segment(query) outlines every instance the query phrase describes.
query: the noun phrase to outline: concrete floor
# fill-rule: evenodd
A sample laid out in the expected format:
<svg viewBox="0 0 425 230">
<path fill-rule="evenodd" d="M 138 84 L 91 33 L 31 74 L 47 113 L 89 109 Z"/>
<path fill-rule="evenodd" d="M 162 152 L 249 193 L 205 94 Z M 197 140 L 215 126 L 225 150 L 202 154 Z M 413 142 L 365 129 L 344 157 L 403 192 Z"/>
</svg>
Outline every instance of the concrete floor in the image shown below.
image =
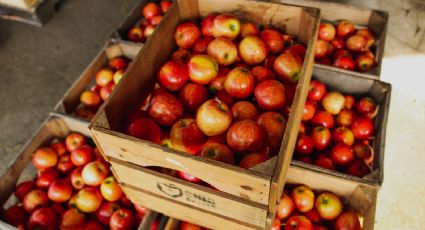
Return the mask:
<svg viewBox="0 0 425 230">
<path fill-rule="evenodd" d="M 19 150 L 46 117 L 63 94 L 96 54 L 110 35 L 137 0 L 62 0 L 63 4 L 53 19 L 42 28 L 38 28 L 14 22 L 0 21 L 0 156 L 0 175 L 13 160 Z M 411 1 L 384 0 L 378 1 L 367 1 L 351 0 L 356 4 L 362 4 L 390 11 L 390 22 L 382 71 L 382 80 L 392 83 L 393 87 L 390 114 L 388 123 L 385 159 L 385 180 L 379 194 L 376 218 L 376 229 L 425 229 L 425 156 L 425 133 L 421 125 L 425 119 L 425 94 L 423 89 L 424 81 L 425 54 L 404 44 L 403 33 L 407 36 L 423 36 L 424 12 L 406 3 Z M 416 33 L 409 33 L 415 28 Z"/>
</svg>

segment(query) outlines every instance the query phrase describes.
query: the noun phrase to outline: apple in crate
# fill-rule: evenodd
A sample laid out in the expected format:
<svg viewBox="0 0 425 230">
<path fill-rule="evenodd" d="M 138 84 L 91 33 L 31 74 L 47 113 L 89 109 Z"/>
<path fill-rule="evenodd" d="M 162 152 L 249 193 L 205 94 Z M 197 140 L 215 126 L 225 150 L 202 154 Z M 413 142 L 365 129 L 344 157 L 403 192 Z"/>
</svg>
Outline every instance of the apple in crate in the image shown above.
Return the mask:
<svg viewBox="0 0 425 230">
<path fill-rule="evenodd" d="M 325 220 L 332 220 L 339 216 L 342 211 L 343 205 L 341 201 L 338 196 L 337 196 L 332 193 L 326 192 L 322 192 L 316 199 L 315 204 L 315 208 L 317 209 L 319 216 Z"/>
<path fill-rule="evenodd" d="M 276 153 L 279 149 L 282 141 L 286 126 L 286 119 L 279 113 L 270 111 L 268 112 L 263 113 L 258 117 L 257 121 L 258 125 L 259 125 L 263 128 L 265 137 L 264 140 L 265 140 L 265 144 L 270 147 L 270 150 L 274 153 Z"/>
<path fill-rule="evenodd" d="M 189 118 L 185 118 L 178 121 L 172 126 L 170 134 L 170 138 L 172 146 L 176 149 L 190 154 L 194 155 L 199 152 L 202 148 L 206 141 L 206 137 L 197 126 L 197 122 L 193 119 Z"/>
<path fill-rule="evenodd" d="M 207 54 L 209 44 L 215 39 L 212 37 L 204 37 L 200 39 L 199 39 L 195 45 L 192 50 L 194 54 Z"/>
<path fill-rule="evenodd" d="M 262 66 L 257 66 L 253 68 L 252 67 L 251 71 L 254 77 L 256 83 L 258 83 L 265 80 L 273 80 L 275 79 L 275 75 L 274 74 L 269 68 Z"/>
<path fill-rule="evenodd" d="M 268 50 L 273 53 L 278 53 L 282 51 L 285 45 L 285 43 L 282 35 L 279 31 L 272 29 L 264 29 L 260 34 L 261 39 L 264 41 Z"/>
<path fill-rule="evenodd" d="M 114 212 L 110 219 L 110 223 L 109 224 L 111 230 L 123 230 L 132 229 L 134 228 L 136 224 L 136 220 L 134 215 L 130 210 L 122 208 Z"/>
<path fill-rule="evenodd" d="M 32 162 L 33 164 L 37 169 L 41 170 L 49 168 L 56 166 L 56 165 L 58 161 L 58 156 L 56 152 L 52 149 L 48 147 L 42 147 L 44 148 L 39 148 L 34 154 L 32 158 Z"/>
<path fill-rule="evenodd" d="M 266 58 L 268 54 L 268 50 L 265 42 L 260 38 L 256 36 L 248 36 L 244 38 L 243 38 L 241 42 L 239 44 L 239 54 L 242 60 L 247 64 L 254 65 L 262 63 Z"/>
<path fill-rule="evenodd" d="M 293 216 L 288 219 L 285 224 L 284 230 L 313 230 L 313 225 L 310 220 L 306 217 L 301 215 L 296 215 L 298 216 Z"/>
<path fill-rule="evenodd" d="M 213 21 L 212 29 L 211 31 L 213 36 L 217 38 L 220 37 L 225 37 L 229 39 L 233 40 L 239 35 L 241 27 L 239 19 L 236 18 L 230 15 L 221 14 L 221 15 L 216 16 Z"/>
<path fill-rule="evenodd" d="M 233 152 L 225 145 L 220 143 L 219 143 L 210 142 L 205 144 L 200 154 L 201 157 L 207 158 L 218 161 L 230 164 L 234 164 L 235 161 Z"/>
<path fill-rule="evenodd" d="M 273 67 L 279 79 L 283 81 L 296 82 L 298 81 L 302 66 L 302 60 L 295 54 L 291 52 L 284 52 L 276 58 L 275 63 L 274 61 Z"/>
<path fill-rule="evenodd" d="M 49 202 L 48 199 L 46 192 L 45 192 L 42 190 L 38 189 L 34 189 L 26 194 L 22 202 L 25 210 L 30 213 L 37 209 L 38 208 L 43 206 L 47 206 L 48 202 Z"/>
<path fill-rule="evenodd" d="M 252 103 L 248 101 L 239 101 L 234 104 L 231 109 L 234 121 L 239 121 L 247 119 L 255 120 L 258 116 L 259 112 L 256 106 Z"/>
<path fill-rule="evenodd" d="M 274 80 L 266 80 L 259 83 L 255 88 L 254 95 L 260 109 L 264 110 L 268 110 L 279 111 L 283 109 L 285 105 L 286 100 L 285 87 L 283 84 L 278 81 Z"/>
<path fill-rule="evenodd" d="M 254 152 L 256 153 L 250 153 L 245 156 L 238 165 L 242 168 L 249 169 L 259 164 L 264 162 L 268 159 L 264 154 L 259 152 Z"/>
<path fill-rule="evenodd" d="M 311 210 L 314 206 L 315 197 L 314 192 L 308 187 L 303 185 L 299 185 L 301 186 L 298 186 L 292 190 L 292 198 L 296 207 L 299 212 L 306 212 Z"/>
<path fill-rule="evenodd" d="M 120 205 L 114 202 L 106 202 L 102 204 L 96 212 L 96 218 L 104 225 L 109 226 L 110 220 L 113 213 L 121 208 Z"/>
<path fill-rule="evenodd" d="M 336 29 L 335 28 L 332 24 L 328 23 L 323 23 L 319 25 L 318 35 L 319 39 L 330 42 L 331 41 L 335 38 L 336 33 Z"/>
<path fill-rule="evenodd" d="M 37 188 L 43 189 L 47 189 L 55 180 L 59 178 L 59 175 L 57 171 L 51 168 L 50 168 L 38 172 L 38 175 L 36 181 Z M 18 190 L 19 186 L 16 190 L 17 192 Z"/>
<path fill-rule="evenodd" d="M 158 93 L 152 97 L 149 109 L 148 110 L 149 115 L 160 125 L 165 126 L 172 126 L 176 122 L 183 116 L 184 110 L 183 106 L 179 100 L 173 95 L 167 92 L 163 91 Z"/>
<path fill-rule="evenodd" d="M 173 61 L 169 61 L 162 66 L 159 72 L 158 79 L 161 85 L 170 91 L 175 92 L 179 91 L 185 84 L 189 79 L 189 76 L 187 68 L 185 64 L 181 62 Z"/>
<path fill-rule="evenodd" d="M 51 201 L 59 203 L 68 201 L 71 197 L 72 196 L 73 188 L 71 184 L 68 180 L 62 179 L 58 179 L 52 183 L 49 188 L 47 193 L 48 197 Z"/>
<path fill-rule="evenodd" d="M 187 83 L 180 92 L 179 95 L 179 99 L 186 109 L 191 112 L 196 112 L 196 111 L 208 98 L 208 92 L 205 86 L 199 84 L 193 83 Z"/>
<path fill-rule="evenodd" d="M 103 199 L 98 187 L 86 187 L 78 191 L 75 201 L 76 203 L 76 207 L 81 211 L 86 213 L 90 213 L 94 212 L 99 208 L 102 203 Z"/>
<path fill-rule="evenodd" d="M 341 20 L 337 25 L 336 30 L 337 36 L 340 37 L 345 38 L 355 33 L 355 29 L 356 30 L 353 23 L 347 20 Z"/>
<path fill-rule="evenodd" d="M 245 98 L 251 95 L 254 89 L 255 82 L 252 74 L 248 69 L 241 67 L 237 67 L 233 69 L 227 74 L 224 84 L 224 88 L 227 93 L 232 97 L 234 98 L 241 99 Z"/>
<path fill-rule="evenodd" d="M 238 51 L 236 45 L 230 40 L 226 38 L 217 38 L 215 39 L 209 43 L 207 51 L 210 56 L 214 57 L 218 64 L 224 66 L 228 66 L 233 64 L 238 58 Z"/>
<path fill-rule="evenodd" d="M 201 37 L 201 33 L 197 25 L 191 22 L 186 22 L 178 25 L 175 31 L 175 35 L 174 36 L 176 43 L 180 48 L 189 49 L 193 47 L 200 38 Z"/>
<path fill-rule="evenodd" d="M 240 34 L 242 38 L 249 36 L 258 36 L 259 32 L 259 30 L 256 24 L 252 22 L 244 22 L 246 23 L 242 23 L 241 26 Z"/>
<path fill-rule="evenodd" d="M 217 15 L 216 14 L 212 14 L 207 16 L 202 20 L 201 27 L 202 35 L 206 37 L 212 37 L 213 35 L 212 30 L 213 26 L 213 22 Z"/>
<path fill-rule="evenodd" d="M 52 209 L 46 207 L 42 207 L 34 211 L 31 215 L 28 224 L 29 229 L 37 229 L 50 230 L 54 230 L 56 226 L 57 220 L 57 216 Z"/>
<path fill-rule="evenodd" d="M 246 120 L 234 122 L 230 127 L 227 133 L 227 142 L 230 147 L 234 150 L 238 152 L 253 151 L 257 151 L 263 146 L 264 142 L 264 132 L 261 126 L 260 126 L 255 122 L 251 120 L 246 119 Z"/>
<path fill-rule="evenodd" d="M 218 99 L 211 99 L 202 104 L 197 111 L 196 116 L 196 123 L 198 127 L 205 135 L 210 136 L 214 136 L 219 135 L 226 132 L 232 121 L 232 114 L 228 106 L 224 103 Z"/>
<path fill-rule="evenodd" d="M 155 16 L 160 14 L 161 13 L 161 9 L 157 4 L 153 2 L 149 2 L 143 7 L 142 12 L 143 17 L 147 19 L 151 19 Z"/>
<path fill-rule="evenodd" d="M 107 176 L 109 172 L 105 164 L 99 161 L 94 161 L 87 164 L 83 167 L 82 173 L 82 177 L 83 179 L 85 184 L 91 186 L 99 186 Z"/>
<path fill-rule="evenodd" d="M 353 229 L 353 230 L 357 229 L 361 229 L 361 226 L 357 215 L 354 213 L 350 211 L 346 211 L 348 212 L 344 212 L 336 219 L 335 224 L 335 230 L 340 230 Z"/>
</svg>

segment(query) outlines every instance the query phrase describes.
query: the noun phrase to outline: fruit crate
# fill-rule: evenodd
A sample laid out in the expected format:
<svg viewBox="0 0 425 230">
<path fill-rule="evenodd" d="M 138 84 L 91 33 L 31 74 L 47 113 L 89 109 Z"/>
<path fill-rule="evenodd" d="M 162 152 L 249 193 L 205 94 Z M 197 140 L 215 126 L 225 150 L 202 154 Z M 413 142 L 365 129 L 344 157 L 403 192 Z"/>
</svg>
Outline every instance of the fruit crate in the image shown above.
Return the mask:
<svg viewBox="0 0 425 230">
<path fill-rule="evenodd" d="M 225 226 L 241 229 L 262 229 L 269 225 L 278 200 L 282 192 L 286 172 L 291 159 L 311 76 L 313 64 L 313 56 L 312 52 L 316 39 L 319 20 L 319 10 L 313 8 L 265 2 L 240 0 L 234 1 L 190 0 L 192 1 L 179 1 L 171 7 L 161 23 L 136 59 L 125 77 L 111 96 L 98 112 L 91 124 L 91 133 L 100 150 L 107 156 L 118 179 L 124 186 L 125 193 L 135 202 L 154 210 L 176 218 L 183 217 L 192 221 L 214 228 Z M 118 131 L 123 118 L 141 98 L 146 98 L 153 88 L 156 74 L 160 67 L 171 55 L 175 48 L 173 31 L 180 22 L 204 17 L 213 12 L 230 13 L 243 20 L 250 20 L 260 24 L 272 24 L 280 28 L 286 28 L 286 32 L 297 36 L 303 43 L 307 44 L 307 52 L 295 95 L 279 155 L 268 173 L 253 171 L 211 160 L 194 156 L 135 138 Z M 160 167 L 186 172 L 201 179 L 219 190 L 191 183 L 151 170 L 147 166 Z M 143 183 L 139 182 L 143 177 Z"/>
<path fill-rule="evenodd" d="M 4 19 L 9 20 L 21 22 L 41 27 L 45 23 L 55 14 L 55 5 L 58 0 L 0 0 L 0 19 Z"/>
<path fill-rule="evenodd" d="M 350 73 L 359 76 L 365 76 L 371 78 L 379 79 L 381 74 L 382 61 L 384 54 L 385 41 L 389 16 L 388 12 L 372 9 L 365 7 L 346 4 L 342 3 L 318 0 L 272 0 L 276 2 L 288 3 L 319 8 L 321 11 L 321 17 L 322 21 L 335 22 L 344 19 L 351 21 L 357 26 L 365 27 L 369 27 L 375 35 L 376 39 L 376 44 L 373 50 L 375 55 L 376 66 L 370 70 L 364 73 L 360 72 L 346 70 L 326 65 L 316 63 L 314 64 L 315 68 L 327 69 L 342 73 Z"/>
<path fill-rule="evenodd" d="M 41 0 L 0 0 L 0 4 L 2 4 L 13 7 L 21 9 L 25 9 L 28 10 L 30 9 L 37 4 Z"/>
<path fill-rule="evenodd" d="M 90 86 L 95 84 L 96 72 L 103 67 L 106 66 L 109 60 L 115 57 L 123 56 L 131 60 L 135 58 L 141 49 L 141 47 L 133 44 L 119 42 L 110 40 L 104 45 L 102 49 L 86 68 L 79 77 L 67 91 L 59 102 L 55 107 L 53 112 L 55 115 L 63 117 L 68 123 L 74 123 L 69 126 L 74 127 L 80 125 L 84 125 L 87 129 L 90 120 L 76 116 L 74 113 L 80 104 L 80 95 Z"/>
<path fill-rule="evenodd" d="M 372 164 L 372 172 L 364 177 L 362 178 L 331 170 L 326 169 L 310 164 L 304 163 L 300 161 L 293 160 L 292 164 L 309 169 L 342 178 L 358 182 L 367 185 L 380 187 L 383 182 L 384 172 L 384 157 L 385 147 L 386 129 L 388 117 L 391 94 L 391 84 L 375 79 L 360 77 L 351 73 L 340 72 L 322 68 L 314 68 L 313 73 L 313 79 L 316 79 L 324 83 L 330 92 L 332 90 L 353 95 L 354 96 L 367 96 L 376 101 L 379 106 L 378 113 L 374 119 L 375 135 L 374 139 L 372 141 L 372 145 L 374 156 Z"/>
</svg>

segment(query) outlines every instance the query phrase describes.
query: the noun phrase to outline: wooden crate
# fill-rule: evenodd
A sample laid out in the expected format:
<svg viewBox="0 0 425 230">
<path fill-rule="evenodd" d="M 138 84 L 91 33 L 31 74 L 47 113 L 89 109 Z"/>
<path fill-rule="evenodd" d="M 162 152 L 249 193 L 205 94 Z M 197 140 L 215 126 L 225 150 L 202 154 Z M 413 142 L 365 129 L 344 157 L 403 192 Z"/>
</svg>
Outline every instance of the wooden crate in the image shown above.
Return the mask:
<svg viewBox="0 0 425 230">
<path fill-rule="evenodd" d="M 54 109 L 54 114 L 62 117 L 69 123 L 73 123 L 75 120 L 75 124 L 69 124 L 73 127 L 77 125 L 84 125 L 87 129 L 89 121 L 83 118 L 78 117 L 73 114 L 74 112 L 80 104 L 80 95 L 90 86 L 95 84 L 95 80 L 96 72 L 103 67 L 107 66 L 108 60 L 119 56 L 123 56 L 129 59 L 133 60 L 137 55 L 142 48 L 133 44 L 126 43 L 114 41 L 111 40 L 107 42 L 99 53 L 86 68 L 83 72 L 79 77 L 67 91 L 59 102 Z"/>
<path fill-rule="evenodd" d="M 0 4 L 8 6 L 13 7 L 20 9 L 29 10 L 33 7 L 38 3 L 42 1 L 43 0 L 0 0 Z"/>
<path fill-rule="evenodd" d="M 366 78 L 343 72 L 336 72 L 332 70 L 321 68 L 314 68 L 313 73 L 313 79 L 317 79 L 323 82 L 329 90 L 334 90 L 349 94 L 356 96 L 368 96 L 375 100 L 379 105 L 379 110 L 377 115 L 374 119 L 375 131 L 375 137 L 372 142 L 372 146 L 374 151 L 373 169 L 372 173 L 362 178 L 353 176 L 332 170 L 325 169 L 317 166 L 293 160 L 293 164 L 302 167 L 328 174 L 333 175 L 337 177 L 346 179 L 372 186 L 379 186 L 383 183 L 384 171 L 384 157 L 385 147 L 386 129 L 388 117 L 391 94 L 391 84 L 379 80 Z"/>
<path fill-rule="evenodd" d="M 321 9 L 321 17 L 322 21 L 326 21 L 335 22 L 339 20 L 346 19 L 351 21 L 355 24 L 361 26 L 366 26 L 372 30 L 376 37 L 376 44 L 374 50 L 377 66 L 364 73 L 346 70 L 334 67 L 316 63 L 314 64 L 315 68 L 326 69 L 342 73 L 348 73 L 359 76 L 363 76 L 371 78 L 380 78 L 386 35 L 389 16 L 388 12 L 372 9 L 365 7 L 357 6 L 334 2 L 319 0 L 271 0 L 277 2 L 296 4 L 300 5 L 313 7 Z"/>
<path fill-rule="evenodd" d="M 287 169 L 291 160 L 312 71 L 313 53 L 319 21 L 319 10 L 311 8 L 264 2 L 241 0 L 234 1 L 191 0 L 187 1 L 179 1 L 171 7 L 163 22 L 145 45 L 126 75 L 111 96 L 98 112 L 91 124 L 91 133 L 99 148 L 112 163 L 115 174 L 124 185 L 127 194 L 133 201 L 142 203 L 147 207 L 174 217 L 184 216 L 193 218 L 199 223 L 205 221 L 207 226 L 218 227 L 224 224 L 238 228 L 260 229 L 266 226 L 267 217 L 271 216 L 275 209 L 277 199 L 280 199 Z M 213 12 L 231 13 L 240 18 L 263 24 L 272 24 L 296 36 L 307 45 L 307 52 L 285 132 L 280 153 L 270 172 L 266 174 L 194 156 L 135 138 L 119 132 L 121 121 L 128 112 L 152 91 L 156 74 L 163 63 L 169 59 L 176 46 L 174 42 L 173 32 L 178 24 L 183 21 L 197 19 Z M 220 191 L 190 183 L 149 170 L 146 166 L 157 166 L 186 172 L 199 178 L 215 187 Z M 164 193 L 168 188 L 163 186 L 171 186 L 182 192 L 182 196 Z M 143 183 L 139 183 L 140 178 L 144 178 Z"/>
<path fill-rule="evenodd" d="M 40 26 L 40 27 L 50 19 L 54 15 L 55 11 L 55 5 L 58 0 L 37 0 L 39 1 L 31 0 L 0 0 L 0 19 L 4 19 L 26 23 L 31 25 Z"/>
</svg>

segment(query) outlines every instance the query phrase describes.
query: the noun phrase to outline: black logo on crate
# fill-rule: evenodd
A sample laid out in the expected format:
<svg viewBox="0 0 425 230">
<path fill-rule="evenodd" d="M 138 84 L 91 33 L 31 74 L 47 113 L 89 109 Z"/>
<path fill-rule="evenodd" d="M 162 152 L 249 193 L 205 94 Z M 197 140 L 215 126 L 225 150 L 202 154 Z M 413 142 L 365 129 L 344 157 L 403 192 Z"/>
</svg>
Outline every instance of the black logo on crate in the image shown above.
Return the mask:
<svg viewBox="0 0 425 230">
<path fill-rule="evenodd" d="M 157 182 L 157 188 L 163 193 L 172 198 L 177 198 L 182 197 L 189 203 L 196 204 L 196 206 L 202 206 L 207 207 L 216 208 L 216 206 L 215 201 L 211 198 L 205 196 L 194 192 L 193 191 L 183 190 L 176 185 L 171 183 L 161 183 Z"/>
</svg>

